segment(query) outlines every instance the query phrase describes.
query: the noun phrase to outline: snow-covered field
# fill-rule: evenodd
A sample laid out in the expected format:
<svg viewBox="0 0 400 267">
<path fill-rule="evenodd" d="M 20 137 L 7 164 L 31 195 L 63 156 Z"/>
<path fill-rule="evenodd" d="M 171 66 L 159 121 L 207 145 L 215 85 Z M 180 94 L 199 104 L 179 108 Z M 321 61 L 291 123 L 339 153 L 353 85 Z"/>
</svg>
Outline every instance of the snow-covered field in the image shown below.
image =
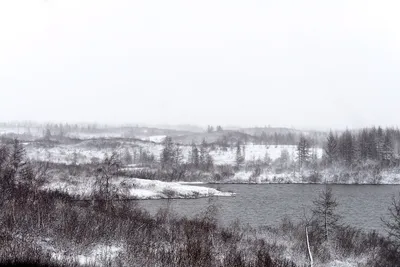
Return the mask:
<svg viewBox="0 0 400 267">
<path fill-rule="evenodd" d="M 217 196 L 232 196 L 235 194 L 228 192 L 222 192 L 216 189 L 202 186 L 196 186 L 180 183 L 168 182 L 164 182 L 156 180 L 147 180 L 143 179 L 119 177 L 111 180 L 111 190 L 118 198 L 129 199 L 153 199 L 176 198 L 195 198 Z M 95 177 L 68 177 L 67 179 L 59 178 L 54 178 L 47 182 L 42 188 L 44 190 L 58 190 L 83 199 L 89 199 L 95 188 Z"/>
<path fill-rule="evenodd" d="M 162 144 L 158 143 L 139 141 L 119 141 L 110 146 L 113 140 L 99 141 L 88 140 L 75 144 L 64 144 L 51 147 L 40 146 L 34 143 L 27 144 L 25 148 L 28 157 L 33 160 L 46 161 L 69 164 L 84 164 L 98 162 L 106 157 L 116 151 L 122 158 L 127 151 L 133 156 L 135 153 L 138 157 L 139 151 L 154 155 L 155 159 L 158 160 L 163 148 Z M 320 182 L 326 181 L 331 183 L 352 184 L 400 184 L 400 169 L 394 169 L 384 170 L 377 176 L 371 171 L 367 169 L 362 169 L 357 171 L 340 168 L 335 168 L 320 170 L 321 177 Z M 277 173 L 271 170 L 263 170 L 259 176 L 253 177 L 253 172 L 241 170 L 228 180 L 224 180 L 219 182 L 256 183 L 310 183 L 308 177 L 312 174 L 310 170 L 305 170 L 301 175 L 297 169 L 296 172 L 287 171 L 282 173 Z M 291 161 L 296 160 L 296 146 L 270 146 L 247 144 L 242 152 L 245 157 L 246 162 L 257 160 L 263 160 L 266 155 L 273 161 L 279 158 L 283 150 L 287 151 Z M 213 157 L 215 165 L 236 165 L 236 148 L 223 149 L 218 147 L 210 151 L 210 155 Z M 188 161 L 191 149 L 191 146 L 181 146 L 183 157 L 183 161 Z M 321 159 L 323 152 L 322 148 L 315 148 L 313 152 Z"/>
<path fill-rule="evenodd" d="M 284 145 L 272 146 L 258 145 L 250 144 L 245 146 L 244 152 L 245 160 L 248 161 L 260 160 L 264 160 L 265 156 L 268 155 L 271 160 L 275 160 L 279 158 L 283 150 L 287 150 L 289 154 L 289 158 L 292 160 L 295 160 L 297 154 L 296 150 L 296 146 Z M 229 164 L 234 165 L 236 160 L 236 148 L 231 148 L 226 151 L 219 149 L 210 152 L 214 160 L 214 164 Z M 319 159 L 322 157 L 323 150 L 320 148 L 316 148 L 315 152 Z M 243 155 L 243 149 L 242 152 Z"/>
<path fill-rule="evenodd" d="M 78 164 L 83 162 L 83 164 L 92 162 L 95 159 L 102 160 L 106 155 L 110 155 L 114 150 L 122 156 L 127 150 L 132 155 L 139 152 L 140 149 L 155 156 L 158 161 L 163 148 L 162 144 L 147 142 L 121 142 L 116 148 L 100 148 L 89 145 L 86 141 L 73 145 L 60 145 L 53 147 L 46 148 L 33 145 L 28 145 L 26 149 L 28 157 L 34 160 L 46 160 L 58 163 L 63 163 L 70 164 L 76 159 Z M 270 146 L 249 144 L 245 146 L 244 153 L 245 161 L 263 160 L 267 154 L 273 161 L 280 157 L 282 150 L 287 150 L 289 154 L 290 159 L 293 160 L 296 158 L 296 146 Z M 223 164 L 229 164 L 234 165 L 236 160 L 236 148 L 229 148 L 225 150 L 217 147 L 215 150 L 211 150 L 210 153 L 214 160 L 214 164 L 220 165 Z M 188 161 L 191 148 L 191 146 L 181 146 L 184 161 Z M 316 155 L 320 158 L 322 157 L 323 150 L 320 148 L 316 148 L 315 151 Z"/>
<path fill-rule="evenodd" d="M 27 155 L 30 159 L 44 161 L 49 161 L 57 163 L 61 163 L 72 164 L 75 159 L 77 164 L 85 164 L 93 162 L 95 160 L 101 160 L 105 158 L 105 156 L 110 155 L 114 152 L 116 152 L 122 156 L 126 149 L 133 156 L 134 152 L 139 153 L 140 148 L 144 151 L 148 153 L 154 154 L 156 158 L 158 158 L 162 149 L 161 145 L 148 142 L 126 142 L 120 143 L 115 147 L 104 147 L 93 145 L 93 141 L 86 141 L 76 144 L 68 145 L 64 144 L 51 147 L 45 147 L 41 146 L 39 147 L 33 144 L 26 146 L 26 151 Z"/>
</svg>

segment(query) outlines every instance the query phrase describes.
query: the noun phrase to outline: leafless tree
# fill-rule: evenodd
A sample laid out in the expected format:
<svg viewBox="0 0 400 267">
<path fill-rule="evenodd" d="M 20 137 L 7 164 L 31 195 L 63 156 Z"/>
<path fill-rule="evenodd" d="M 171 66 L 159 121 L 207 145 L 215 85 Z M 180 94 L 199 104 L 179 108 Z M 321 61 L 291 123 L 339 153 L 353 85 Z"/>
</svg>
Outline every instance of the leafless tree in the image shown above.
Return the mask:
<svg viewBox="0 0 400 267">
<path fill-rule="evenodd" d="M 100 200 L 105 201 L 105 205 L 106 209 L 108 209 L 113 196 L 112 183 L 111 185 L 112 179 L 117 173 L 121 165 L 117 152 L 113 152 L 111 156 L 107 156 L 99 166 L 96 171 L 96 175 L 95 188 L 94 193 L 96 197 L 100 198 Z"/>
</svg>

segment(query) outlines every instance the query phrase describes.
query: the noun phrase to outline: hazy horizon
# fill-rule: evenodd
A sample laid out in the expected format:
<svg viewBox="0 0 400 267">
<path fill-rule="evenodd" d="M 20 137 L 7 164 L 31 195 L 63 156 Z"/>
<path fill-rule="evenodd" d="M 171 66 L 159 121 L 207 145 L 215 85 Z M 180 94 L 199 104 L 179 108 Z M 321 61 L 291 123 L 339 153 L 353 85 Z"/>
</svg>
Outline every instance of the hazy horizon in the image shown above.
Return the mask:
<svg viewBox="0 0 400 267">
<path fill-rule="evenodd" d="M 184 125 L 237 125 L 241 127 L 267 126 L 306 129 L 331 129 L 359 128 L 372 125 L 395 126 L 399 124 L 396 116 L 400 111 L 400 75 L 400 18 L 397 13 L 400 3 L 395 1 L 296 1 L 290 0 L 275 2 L 253 0 L 244 2 L 226 0 L 193 2 L 179 0 L 144 2 L 122 0 L 118 1 L 38 0 L 13 1 L 7 0 L 0 2 L 0 121 L 79 122 L 92 122 L 112 124 Z"/>
<path fill-rule="evenodd" d="M 105 127 L 128 127 L 151 128 L 178 130 L 195 132 L 198 131 L 203 131 L 207 130 L 208 126 L 212 126 L 215 132 L 217 126 L 221 126 L 225 130 L 239 131 L 245 129 L 257 129 L 255 128 L 264 129 L 288 129 L 301 131 L 330 132 L 328 131 L 338 132 L 342 132 L 346 130 L 357 131 L 366 128 L 380 127 L 384 129 L 389 128 L 399 129 L 399 126 L 395 125 L 384 125 L 380 124 L 372 125 L 367 125 L 360 127 L 340 127 L 336 128 L 330 127 L 297 127 L 291 126 L 269 125 L 254 125 L 250 126 L 236 125 L 228 125 L 218 124 L 214 125 L 188 124 L 160 124 L 138 123 L 133 122 L 119 123 L 107 123 L 95 121 L 42 121 L 20 120 L 16 120 L 12 121 L 0 121 L 0 124 L 4 123 L 10 126 L 17 127 L 15 126 L 25 127 L 29 125 L 33 127 L 37 126 L 41 127 L 50 124 L 54 125 L 59 124 L 80 125 L 78 126 L 92 125 L 96 125 L 100 128 Z"/>
</svg>

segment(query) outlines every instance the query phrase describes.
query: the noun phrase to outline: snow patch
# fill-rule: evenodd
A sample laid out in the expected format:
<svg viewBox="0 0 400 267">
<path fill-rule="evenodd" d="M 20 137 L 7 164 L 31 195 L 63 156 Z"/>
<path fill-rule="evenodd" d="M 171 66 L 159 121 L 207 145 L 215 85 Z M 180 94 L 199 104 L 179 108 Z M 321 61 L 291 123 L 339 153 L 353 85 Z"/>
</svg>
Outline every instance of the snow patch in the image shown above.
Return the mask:
<svg viewBox="0 0 400 267">
<path fill-rule="evenodd" d="M 233 196 L 235 193 L 226 192 L 222 192 L 216 189 L 202 186 L 196 186 L 175 182 L 165 182 L 157 180 L 146 180 L 144 179 L 119 177 L 111 180 L 111 188 L 119 198 L 132 199 L 149 199 L 182 198 L 196 198 L 216 196 Z M 95 183 L 95 177 L 89 177 L 81 178 L 75 177 L 71 177 L 67 179 L 54 179 L 43 186 L 42 187 L 43 190 L 58 191 L 64 192 L 70 195 L 85 199 L 89 199 L 92 195 Z"/>
</svg>

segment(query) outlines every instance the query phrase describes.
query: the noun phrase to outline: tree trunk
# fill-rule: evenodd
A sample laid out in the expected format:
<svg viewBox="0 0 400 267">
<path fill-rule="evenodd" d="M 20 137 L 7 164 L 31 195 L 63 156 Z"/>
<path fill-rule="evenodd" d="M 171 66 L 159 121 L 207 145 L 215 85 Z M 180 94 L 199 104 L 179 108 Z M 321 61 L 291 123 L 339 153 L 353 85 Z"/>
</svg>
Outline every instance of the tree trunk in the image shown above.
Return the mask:
<svg viewBox="0 0 400 267">
<path fill-rule="evenodd" d="M 325 208 L 325 240 L 328 241 L 328 233 L 327 218 L 327 212 Z"/>
<path fill-rule="evenodd" d="M 313 267 L 313 259 L 310 247 L 309 238 L 308 232 L 308 228 L 306 225 L 305 229 L 306 237 L 307 249 L 309 261 L 310 262 L 309 266 L 312 267 Z"/>
</svg>

